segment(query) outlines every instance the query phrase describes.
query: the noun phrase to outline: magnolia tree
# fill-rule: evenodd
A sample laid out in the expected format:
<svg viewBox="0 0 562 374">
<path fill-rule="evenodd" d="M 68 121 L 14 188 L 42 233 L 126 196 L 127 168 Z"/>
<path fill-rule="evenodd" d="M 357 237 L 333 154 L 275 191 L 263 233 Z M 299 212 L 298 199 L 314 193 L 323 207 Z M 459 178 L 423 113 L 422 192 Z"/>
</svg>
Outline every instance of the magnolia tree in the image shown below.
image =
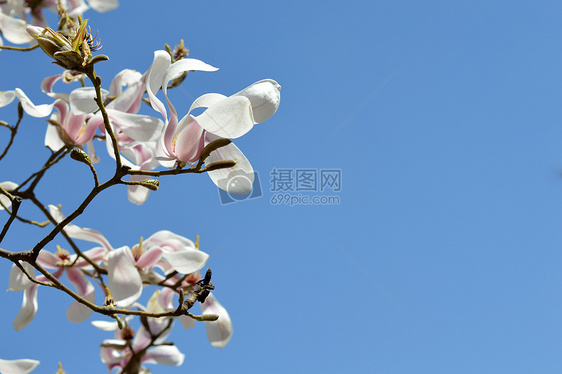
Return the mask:
<svg viewBox="0 0 562 374">
<path fill-rule="evenodd" d="M 173 50 L 169 47 L 154 52 L 149 70 L 142 73 L 126 68 L 111 79 L 104 79 L 110 86 L 103 87 L 95 68 L 97 63 L 108 63 L 109 57 L 96 53 L 101 46 L 83 14 L 89 7 L 102 13 L 117 8 L 117 0 L 80 0 L 56 1 L 7 0 L 0 3 L 0 46 L 3 55 L 41 48 L 61 69 L 59 75 L 46 77 L 34 89 L 44 92 L 47 104 L 35 105 L 20 87 L 0 92 L 1 111 L 15 110 L 18 114 L 15 123 L 0 122 L 4 132 L 0 163 L 17 140 L 18 130 L 28 117 L 46 118 L 45 145 L 48 151 L 43 167 L 23 181 L 4 180 L 0 185 L 0 209 L 5 210 L 5 220 L 0 236 L 0 245 L 15 220 L 41 227 L 46 233 L 31 249 L 0 248 L 0 257 L 13 263 L 9 279 L 9 291 L 22 291 L 22 305 L 12 325 L 17 330 L 24 329 L 33 319 L 38 309 L 37 294 L 40 287 L 51 287 L 67 294 L 72 301 L 65 314 L 71 322 L 82 323 L 94 313 L 107 317 L 91 324 L 111 333 L 111 338 L 101 342 L 101 359 L 112 373 L 147 373 L 144 363 L 181 366 L 185 355 L 167 339 L 177 320 L 184 329 L 192 328 L 198 321 L 204 321 L 210 343 L 220 349 L 231 339 L 232 325 L 228 313 L 213 295 L 212 273 L 207 267 L 208 254 L 199 249 L 198 238 L 194 241 L 167 230 L 147 234 L 145 240 L 131 239 L 130 246 L 114 248 L 101 232 L 72 223 L 100 193 L 116 185 L 127 185 L 129 202 L 142 206 L 151 192 L 159 189 L 158 177 L 192 173 L 206 173 L 217 186 L 231 193 L 248 194 L 251 190 L 253 171 L 251 164 L 231 140 L 246 134 L 254 125 L 270 118 L 277 110 L 280 100 L 280 86 L 271 79 L 259 81 L 230 96 L 211 92 L 199 97 L 187 108 L 173 105 L 167 91 L 180 85 L 190 71 L 216 71 L 215 67 L 197 59 L 187 58 L 188 52 L 182 42 Z M 74 211 L 66 211 L 55 201 L 43 202 L 35 195 L 44 176 L 60 161 L 68 156 L 89 168 L 93 188 Z M 0 373 L 29 373 L 40 363 L 28 358 L 0 360 Z M 101 181 L 95 168 L 103 146 L 110 157 L 103 158 L 113 164 L 113 177 Z M 21 217 L 18 212 L 23 203 L 35 206 L 42 217 Z M 48 9 L 58 16 L 58 25 L 49 28 L 44 13 Z M 243 174 L 247 183 L 232 183 L 232 176 Z M 144 306 L 138 302 L 144 291 L 151 295 Z M 193 314 L 190 310 L 198 302 L 203 314 Z M 149 114 L 140 114 L 141 107 L 146 107 Z"/>
</svg>

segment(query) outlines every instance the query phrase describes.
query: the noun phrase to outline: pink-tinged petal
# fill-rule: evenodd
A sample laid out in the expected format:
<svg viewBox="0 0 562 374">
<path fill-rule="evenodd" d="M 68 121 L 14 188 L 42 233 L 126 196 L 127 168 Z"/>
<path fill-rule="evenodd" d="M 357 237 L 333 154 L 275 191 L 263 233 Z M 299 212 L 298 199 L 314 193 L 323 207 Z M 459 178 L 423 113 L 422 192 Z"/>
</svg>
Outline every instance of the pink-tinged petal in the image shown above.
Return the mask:
<svg viewBox="0 0 562 374">
<path fill-rule="evenodd" d="M 79 269 L 71 268 L 66 268 L 66 274 L 69 282 L 73 284 L 78 294 L 87 300 L 93 303 L 95 302 L 95 289 L 92 284 L 88 281 L 86 277 Z M 86 306 L 76 301 L 71 304 L 67 310 L 67 318 L 74 323 L 79 323 L 83 322 L 92 314 L 92 310 Z"/>
<path fill-rule="evenodd" d="M 177 317 L 183 327 L 187 330 L 193 328 L 196 324 L 196 320 L 188 316 L 181 316 Z"/>
<path fill-rule="evenodd" d="M 107 112 L 114 125 L 121 130 L 132 139 L 144 142 L 156 140 L 159 137 L 164 125 L 160 119 L 150 116 L 124 112 L 108 108 Z"/>
<path fill-rule="evenodd" d="M 198 160 L 202 151 L 204 148 L 204 130 L 190 114 L 182 119 L 179 124 L 174 137 L 171 142 L 171 148 L 172 152 L 178 160 L 185 162 L 194 162 Z"/>
<path fill-rule="evenodd" d="M 108 285 L 113 297 L 120 308 L 126 308 L 132 305 L 141 296 L 143 288 L 141 277 L 134 263 L 129 247 L 125 246 L 109 252 L 108 265 Z"/>
<path fill-rule="evenodd" d="M 148 269 L 155 265 L 161 257 L 162 259 L 163 251 L 159 248 L 152 248 L 148 250 L 138 259 L 137 263 L 137 267 L 141 269 Z"/>
<path fill-rule="evenodd" d="M 154 57 L 153 62 L 146 74 L 146 90 L 152 107 L 161 114 L 167 120 L 167 112 L 164 105 L 156 96 L 156 95 L 163 85 L 163 80 L 167 70 L 171 64 L 171 56 L 165 51 L 160 50 L 154 52 Z"/>
<path fill-rule="evenodd" d="M 162 288 L 158 296 L 158 301 L 162 307 L 166 310 L 172 310 L 174 307 L 174 303 L 173 299 L 176 294 L 172 289 L 168 288 Z"/>
<path fill-rule="evenodd" d="M 115 76 L 110 85 L 109 91 L 111 96 L 119 96 L 123 91 L 123 87 L 132 85 L 138 82 L 142 81 L 142 74 L 134 70 L 130 69 L 124 69 L 119 73 Z"/>
<path fill-rule="evenodd" d="M 144 348 L 148 347 L 152 339 L 150 334 L 145 328 L 142 324 L 135 334 L 132 345 L 134 351 L 137 351 Z"/>
<path fill-rule="evenodd" d="M 17 188 L 19 186 L 15 183 L 10 181 L 6 181 L 1 183 L 0 184 L 6 191 L 10 192 Z M 4 210 L 4 206 L 8 208 L 12 205 L 11 200 L 6 196 L 2 194 L 0 194 L 0 202 L 2 203 L 0 206 L 0 210 Z"/>
<path fill-rule="evenodd" d="M 236 96 L 227 98 L 210 106 L 201 114 L 195 117 L 199 125 L 206 130 L 220 137 L 227 138 L 237 138 L 248 132 L 255 125 L 250 102 L 248 98 L 241 96 Z"/>
<path fill-rule="evenodd" d="M 34 284 L 28 288 L 24 292 L 22 305 L 18 313 L 13 322 L 13 326 L 16 331 L 22 330 L 24 328 L 33 320 L 36 314 L 38 309 L 37 296 L 37 284 Z"/>
<path fill-rule="evenodd" d="M 202 314 L 214 314 L 219 316 L 218 320 L 210 322 L 205 322 L 208 339 L 213 346 L 219 348 L 224 348 L 231 338 L 233 333 L 233 329 L 231 320 L 227 311 L 216 299 L 211 292 L 203 303 L 201 303 Z"/>
<path fill-rule="evenodd" d="M 281 86 L 276 81 L 269 79 L 262 80 L 255 83 L 235 94 L 232 96 L 243 96 L 248 98 L 251 102 L 254 119 L 256 124 L 263 122 L 271 117 L 278 109 L 280 102 L 280 94 Z"/>
<path fill-rule="evenodd" d="M 101 160 L 96 156 L 94 145 L 92 141 L 90 141 L 86 143 L 87 150 L 87 154 L 88 154 L 93 164 L 97 163 Z"/>
<path fill-rule="evenodd" d="M 11 360 L 6 360 L 0 359 L 0 373 L 5 374 L 26 374 L 32 371 L 38 366 L 40 362 L 36 360 L 27 359 Z"/>
<path fill-rule="evenodd" d="M 136 113 L 139 111 L 145 87 L 142 81 L 139 80 L 130 86 L 114 100 L 105 107 L 108 109 L 113 109 L 118 110 L 124 112 L 132 113 Z"/>
<path fill-rule="evenodd" d="M 104 236 L 98 231 L 87 228 L 82 228 L 70 223 L 65 226 L 64 231 L 72 238 L 79 239 L 92 242 L 99 244 L 104 247 L 107 251 L 111 251 L 113 248 Z M 62 221 L 66 218 L 62 213 L 59 208 L 53 205 L 49 205 L 49 209 L 51 214 L 57 223 Z"/>
<path fill-rule="evenodd" d="M 170 251 L 168 247 L 162 245 L 163 257 L 166 258 L 175 270 L 183 274 L 190 274 L 199 270 L 204 266 L 209 257 L 209 255 L 199 250 L 193 249 L 181 249 L 177 251 Z"/>
<path fill-rule="evenodd" d="M 196 249 L 195 244 L 190 240 L 184 237 L 167 230 L 162 230 L 155 233 L 144 242 L 145 247 L 149 248 L 153 246 L 158 246 L 163 245 L 172 246 L 172 250 L 179 250 L 183 248 L 189 248 Z"/>
<path fill-rule="evenodd" d="M 11 90 L 12 91 L 1 91 L 0 94 L 0 107 L 3 107 L 10 104 L 14 99 L 16 95 L 15 96 L 15 91 Z"/>
<path fill-rule="evenodd" d="M 86 251 L 82 253 L 96 264 L 104 260 L 107 253 L 107 249 L 103 247 L 97 247 Z M 87 261 L 80 257 L 73 267 L 77 268 L 87 268 L 92 267 Z"/>
<path fill-rule="evenodd" d="M 53 110 L 54 104 L 49 104 L 35 105 L 25 94 L 20 88 L 15 88 L 15 93 L 20 101 L 25 112 L 29 115 L 33 117 L 40 118 L 48 116 Z"/>
<path fill-rule="evenodd" d="M 37 262 L 42 266 L 49 269 L 60 269 L 60 266 L 56 265 L 62 260 L 59 257 L 52 253 L 45 250 L 41 250 L 38 255 Z"/>
<path fill-rule="evenodd" d="M 221 189 L 229 193 L 240 194 L 248 194 L 251 192 L 254 180 L 254 171 L 249 161 L 239 149 L 232 143 L 220 148 L 212 152 L 206 160 L 206 165 L 223 160 L 233 160 L 237 162 L 233 167 L 211 171 L 207 173 L 213 182 Z M 206 142 L 210 142 L 218 138 L 208 133 L 206 135 Z"/>
<path fill-rule="evenodd" d="M 56 82 L 62 78 L 62 74 L 58 74 L 58 75 L 46 77 L 42 82 L 41 85 L 41 90 L 48 95 L 52 97 L 57 97 L 57 94 L 53 92 L 53 87 Z"/>
<path fill-rule="evenodd" d="M 98 110 L 98 106 L 95 100 L 96 96 L 95 88 L 91 87 L 81 87 L 83 88 L 78 88 L 72 91 L 70 95 L 70 104 L 71 110 L 75 115 L 92 113 L 97 110 Z M 106 90 L 102 89 L 102 101 L 105 101 L 106 96 L 110 93 Z"/>
<path fill-rule="evenodd" d="M 171 366 L 180 366 L 184 363 L 185 355 L 181 353 L 177 347 L 173 345 L 168 345 L 166 346 L 157 346 L 149 349 L 143 359 L 143 363 L 157 364 Z"/>
<path fill-rule="evenodd" d="M 101 13 L 111 11 L 115 9 L 119 6 L 119 2 L 116 0 L 89 0 L 88 2 L 91 8 Z"/>
<path fill-rule="evenodd" d="M 26 22 L 20 19 L 17 19 L 10 16 L 1 12 L 0 13 L 0 30 L 5 38 L 10 42 L 16 44 L 23 44 L 32 42 L 34 39 L 26 30 Z"/>
<path fill-rule="evenodd" d="M 14 264 L 11 269 L 10 273 L 8 291 L 21 291 L 26 289 L 32 286 L 33 284 L 23 272 Z M 26 262 L 20 262 L 30 275 L 33 277 L 35 276 L 35 268 Z"/>
</svg>

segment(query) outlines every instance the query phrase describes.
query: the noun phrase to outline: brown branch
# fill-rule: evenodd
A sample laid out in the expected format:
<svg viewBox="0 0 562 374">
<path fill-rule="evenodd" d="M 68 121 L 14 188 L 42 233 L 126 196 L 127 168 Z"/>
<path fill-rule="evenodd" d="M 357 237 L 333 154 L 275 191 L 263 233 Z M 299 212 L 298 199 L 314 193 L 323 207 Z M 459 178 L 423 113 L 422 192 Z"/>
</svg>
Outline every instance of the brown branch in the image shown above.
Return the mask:
<svg viewBox="0 0 562 374">
<path fill-rule="evenodd" d="M 23 108 L 20 101 L 20 103 L 18 103 L 18 119 L 14 127 L 9 126 L 6 122 L 0 122 L 3 126 L 8 128 L 11 132 L 10 138 L 9 141 L 4 150 L 0 156 L 0 160 L 4 159 L 3 158 L 7 153 L 11 147 L 12 145 L 18 129 L 23 117 L 23 112 L 24 114 Z"/>
</svg>

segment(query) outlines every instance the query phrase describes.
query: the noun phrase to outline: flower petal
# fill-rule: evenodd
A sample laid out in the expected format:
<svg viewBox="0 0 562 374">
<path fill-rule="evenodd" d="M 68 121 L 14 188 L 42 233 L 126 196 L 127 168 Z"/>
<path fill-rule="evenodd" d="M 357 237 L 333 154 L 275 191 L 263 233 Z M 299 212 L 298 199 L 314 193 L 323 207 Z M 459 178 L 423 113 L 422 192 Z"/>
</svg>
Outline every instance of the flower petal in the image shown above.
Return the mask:
<svg viewBox="0 0 562 374">
<path fill-rule="evenodd" d="M 89 0 L 88 3 L 92 9 L 93 9 L 101 13 L 111 11 L 115 9 L 119 6 L 119 2 L 116 0 Z"/>
<path fill-rule="evenodd" d="M 227 98 L 216 103 L 207 108 L 203 113 L 195 117 L 199 125 L 208 131 L 220 137 L 227 138 L 237 138 L 248 132 L 255 125 L 250 102 L 248 98 L 241 96 Z"/>
<path fill-rule="evenodd" d="M 114 125 L 121 130 L 128 136 L 133 139 L 144 142 L 156 140 L 159 136 L 164 125 L 160 119 L 150 116 L 124 112 L 108 108 L 107 112 Z"/>
<path fill-rule="evenodd" d="M 224 160 L 233 160 L 237 162 L 233 167 L 210 171 L 207 173 L 213 182 L 221 189 L 229 193 L 240 194 L 248 194 L 251 192 L 254 180 L 254 171 L 249 161 L 240 150 L 232 142 L 226 146 L 219 148 L 211 153 L 204 163 L 208 165 L 214 162 Z M 210 142 L 219 138 L 208 133 L 206 135 L 206 142 Z"/>
<path fill-rule="evenodd" d="M 131 252 L 129 247 L 125 246 L 109 252 L 108 265 L 108 285 L 113 297 L 120 308 L 126 308 L 132 305 L 141 296 L 143 288 L 142 281 L 138 271 L 133 261 Z"/>
<path fill-rule="evenodd" d="M 248 98 L 251 102 L 254 119 L 256 124 L 263 122 L 271 117 L 278 109 L 280 102 L 280 94 L 281 86 L 276 81 L 269 79 L 265 79 L 255 83 L 235 94 L 232 96 L 243 96 Z"/>
<path fill-rule="evenodd" d="M 15 91 L 11 90 L 12 91 L 1 91 L 0 94 L 0 107 L 3 107 L 10 104 L 14 99 L 16 95 L 15 96 Z"/>
<path fill-rule="evenodd" d="M 32 42 L 34 39 L 31 35 L 27 33 L 26 28 L 26 22 L 20 19 L 17 19 L 5 14 L 0 11 L 0 30 L 5 38 L 10 42 L 16 44 L 23 44 Z"/>
<path fill-rule="evenodd" d="M 10 272 L 9 281 L 8 291 L 21 291 L 26 289 L 32 286 L 33 284 L 23 272 L 14 264 L 13 264 Z M 27 271 L 33 278 L 35 275 L 35 268 L 27 262 L 20 262 Z"/>
<path fill-rule="evenodd" d="M 72 91 L 70 95 L 70 104 L 71 110 L 75 115 L 92 113 L 97 110 L 98 110 L 98 106 L 95 100 L 96 96 L 95 88 L 91 87 L 81 87 L 83 88 L 78 88 Z M 105 101 L 106 96 L 110 93 L 106 90 L 102 89 L 102 101 Z"/>
<path fill-rule="evenodd" d="M 5 374 L 26 374 L 32 371 L 38 366 L 40 362 L 36 360 L 27 359 L 11 360 L 6 360 L 0 359 L 0 373 Z"/>
<path fill-rule="evenodd" d="M 33 117 L 40 118 L 48 116 L 53 110 L 54 104 L 49 104 L 35 105 L 25 94 L 20 88 L 15 88 L 15 93 L 19 100 L 23 108 L 27 114 Z"/>
<path fill-rule="evenodd" d="M 99 244 L 104 247 L 107 251 L 111 251 L 113 249 L 111 245 L 103 235 L 98 231 L 87 228 L 82 228 L 70 223 L 64 227 L 64 231 L 72 238 L 79 239 L 92 242 Z M 51 214 L 58 224 L 66 218 L 62 213 L 59 208 L 53 205 L 49 205 L 49 209 Z"/>
<path fill-rule="evenodd" d="M 219 348 L 224 348 L 231 338 L 233 333 L 232 323 L 228 313 L 224 307 L 216 300 L 212 293 L 210 293 L 203 304 L 201 302 L 201 307 L 203 314 L 215 314 L 219 316 L 218 320 L 209 322 L 205 322 L 208 339 L 213 346 Z"/>
<path fill-rule="evenodd" d="M 66 274 L 68 279 L 77 290 L 77 294 L 81 296 L 85 299 L 93 303 L 95 302 L 95 289 L 92 284 L 88 281 L 86 277 L 79 269 L 73 268 L 66 268 Z M 92 313 L 91 309 L 77 301 L 73 302 L 67 310 L 67 316 L 68 320 L 74 323 L 80 323 L 85 321 Z"/>
<path fill-rule="evenodd" d="M 19 186 L 15 183 L 10 181 L 8 181 L 0 183 L 0 186 L 6 190 L 8 193 L 14 190 Z M 4 210 L 4 206 L 8 208 L 12 205 L 11 200 L 6 196 L 2 194 L 0 194 L 0 202 L 1 202 L 0 206 L 0 210 Z"/>
<path fill-rule="evenodd" d="M 27 288 L 24 292 L 22 304 L 21 308 L 13 322 L 13 325 L 16 331 L 22 330 L 24 328 L 33 320 L 36 314 L 38 309 L 37 296 L 37 284 L 34 284 Z"/>
<path fill-rule="evenodd" d="M 173 345 L 168 345 L 164 346 L 157 346 L 149 349 L 143 359 L 143 363 L 147 363 L 164 365 L 171 366 L 181 366 L 185 358 L 185 355 L 181 353 L 177 347 Z"/>
</svg>

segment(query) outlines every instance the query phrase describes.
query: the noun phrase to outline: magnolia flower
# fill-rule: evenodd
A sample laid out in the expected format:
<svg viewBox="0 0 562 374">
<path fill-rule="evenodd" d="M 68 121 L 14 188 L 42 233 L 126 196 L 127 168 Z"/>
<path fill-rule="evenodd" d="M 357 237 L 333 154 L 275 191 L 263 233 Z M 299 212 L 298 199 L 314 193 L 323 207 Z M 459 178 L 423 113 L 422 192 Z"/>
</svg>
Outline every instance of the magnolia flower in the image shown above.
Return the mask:
<svg viewBox="0 0 562 374">
<path fill-rule="evenodd" d="M 205 264 L 209 256 L 205 253 L 196 249 L 194 243 L 188 239 L 168 231 L 163 230 L 156 233 L 147 240 L 135 245 L 132 250 L 127 246 L 111 251 L 108 257 L 108 286 L 117 306 L 121 308 L 127 308 L 134 304 L 142 294 L 143 286 L 142 281 L 143 277 L 149 279 L 165 279 L 160 275 L 152 270 L 153 266 L 161 268 L 165 274 L 174 271 L 185 274 L 191 274 L 201 269 Z"/>
<path fill-rule="evenodd" d="M 217 69 L 198 60 L 186 59 L 172 63 L 169 54 L 164 51 L 156 51 L 153 62 L 146 75 L 146 88 L 152 107 L 163 115 L 166 120 L 165 128 L 159 141 L 157 151 L 158 158 L 163 166 L 172 167 L 178 162 L 182 164 L 190 164 L 199 160 L 202 150 L 208 143 L 217 138 L 238 138 L 250 130 L 254 125 L 270 118 L 278 108 L 280 100 L 280 86 L 274 80 L 262 80 L 229 97 L 219 94 L 207 94 L 196 99 L 184 117 L 178 121 L 177 112 L 167 96 L 167 86 L 171 80 L 187 71 L 195 70 L 212 71 Z M 208 163 L 221 160 L 234 160 L 237 164 L 230 169 L 209 173 L 213 182 L 223 189 L 227 187 L 218 182 L 231 172 L 243 172 L 253 177 L 253 169 L 241 151 L 232 143 L 212 153 L 213 157 L 207 159 Z M 162 89 L 170 111 L 170 118 L 168 119 L 166 109 L 155 93 Z M 190 114 L 196 108 L 208 108 L 197 117 Z M 247 186 L 231 193 L 250 193 Z"/>
<path fill-rule="evenodd" d="M 73 284 L 78 294 L 91 302 L 95 301 L 94 287 L 84 275 L 82 269 L 91 270 L 92 266 L 85 260 L 69 253 L 59 247 L 55 254 L 42 250 L 36 261 L 42 266 L 49 269 L 55 269 L 53 276 L 58 279 L 65 273 L 69 282 Z M 30 281 L 14 264 L 11 271 L 8 291 L 24 291 L 22 305 L 13 323 L 15 329 L 20 330 L 27 326 L 34 318 L 38 310 L 37 295 L 37 284 Z M 94 263 L 99 263 L 105 259 L 106 253 L 114 249 L 100 232 L 91 229 L 79 227 L 71 223 L 65 226 L 64 230 L 70 237 L 98 243 L 103 247 L 94 248 L 83 253 Z M 82 322 L 90 316 L 92 310 L 75 301 L 67 310 L 67 318 L 71 321 L 77 323 Z M 60 208 L 50 205 L 50 212 L 57 223 L 65 219 L 64 215 L 60 212 Z M 35 269 L 27 263 L 22 264 L 31 275 L 35 276 Z M 43 283 L 49 280 L 42 275 L 36 278 Z"/>
<path fill-rule="evenodd" d="M 164 344 L 170 333 L 172 328 L 173 319 L 167 318 L 147 318 L 147 323 L 142 325 L 135 334 L 130 326 L 127 325 L 123 330 L 117 332 L 117 324 L 109 322 L 97 321 L 93 324 L 97 327 L 107 331 L 116 330 L 116 338 L 105 340 L 101 346 L 101 358 L 111 372 L 115 368 L 121 369 L 118 373 L 128 365 L 138 365 L 137 373 L 147 369 L 141 366 L 144 364 L 158 364 L 175 366 L 179 366 L 183 363 L 185 356 L 172 344 L 168 343 Z M 160 291 L 156 290 L 149 300 L 146 308 L 141 305 L 135 304 L 142 310 L 152 313 L 161 313 L 165 311 L 164 307 L 161 303 Z M 141 352 L 146 349 L 146 352 L 137 356 L 138 362 L 129 362 L 133 357 L 133 352 Z M 153 340 L 157 335 L 157 339 Z"/>
<path fill-rule="evenodd" d="M 5 374 L 26 374 L 31 372 L 38 366 L 40 362 L 36 360 L 27 359 L 11 360 L 6 360 L 0 359 L 0 373 Z"/>
</svg>

